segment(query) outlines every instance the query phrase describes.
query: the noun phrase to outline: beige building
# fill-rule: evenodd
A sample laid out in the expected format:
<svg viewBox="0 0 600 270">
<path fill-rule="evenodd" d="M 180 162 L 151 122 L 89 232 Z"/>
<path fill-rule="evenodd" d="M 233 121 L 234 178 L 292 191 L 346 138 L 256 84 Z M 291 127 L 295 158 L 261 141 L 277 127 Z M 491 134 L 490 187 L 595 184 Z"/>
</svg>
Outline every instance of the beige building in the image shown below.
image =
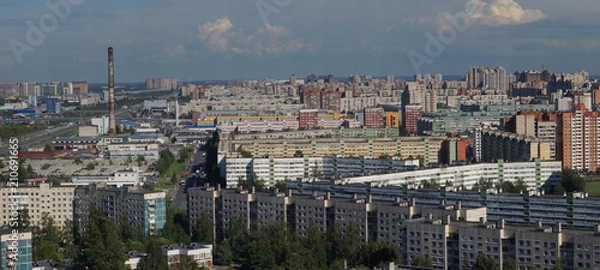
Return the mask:
<svg viewBox="0 0 600 270">
<path fill-rule="evenodd" d="M 556 122 L 550 121 L 539 121 L 537 124 L 536 136 L 540 141 L 549 144 L 550 157 L 552 158 L 556 157 L 556 146 L 557 126 Z"/>
<path fill-rule="evenodd" d="M 12 202 L 17 202 L 20 209 L 26 208 L 29 212 L 31 225 L 39 225 L 43 215 L 46 212 L 50 218 L 51 216 L 57 226 L 64 226 L 66 221 L 73 220 L 73 204 L 75 187 L 54 187 L 47 183 L 43 183 L 38 186 L 26 187 L 20 187 L 16 189 L 16 193 L 13 193 L 10 187 L 4 187 L 0 188 L 0 193 L 2 200 L 2 210 L 0 224 L 10 224 L 11 219 L 11 215 L 15 206 Z"/>
<path fill-rule="evenodd" d="M 242 151 L 247 151 L 254 157 L 293 157 L 299 150 L 303 155 L 314 156 L 331 156 L 335 155 L 352 157 L 367 156 L 371 157 L 388 156 L 400 156 L 404 158 L 413 157 L 423 157 L 426 163 L 435 163 L 439 162 L 439 152 L 446 137 L 442 136 L 416 136 L 414 137 L 395 137 L 373 138 L 324 138 L 302 139 L 246 139 L 240 140 L 223 138 L 219 144 L 219 154 L 229 157 L 240 157 Z"/>
<path fill-rule="evenodd" d="M 536 127 L 535 123 L 536 123 L 535 115 L 531 114 L 527 114 L 523 115 L 516 115 L 515 118 L 516 132 L 518 135 L 522 135 L 528 137 L 535 137 L 536 135 Z"/>
</svg>

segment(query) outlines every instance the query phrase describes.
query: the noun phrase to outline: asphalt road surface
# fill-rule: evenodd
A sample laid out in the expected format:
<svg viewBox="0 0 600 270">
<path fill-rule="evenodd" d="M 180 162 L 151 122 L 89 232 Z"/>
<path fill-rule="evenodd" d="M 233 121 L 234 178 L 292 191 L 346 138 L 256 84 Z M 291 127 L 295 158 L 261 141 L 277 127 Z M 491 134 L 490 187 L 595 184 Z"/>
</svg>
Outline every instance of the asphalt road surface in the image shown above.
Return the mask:
<svg viewBox="0 0 600 270">
<path fill-rule="evenodd" d="M 205 152 L 200 148 L 203 146 L 199 146 L 196 152 L 187 167 L 188 176 L 185 180 L 185 185 L 180 185 L 176 194 L 173 201 L 173 207 L 176 209 L 187 210 L 187 188 L 191 187 L 200 186 L 202 182 L 203 178 L 201 176 L 204 170 L 205 156 L 204 157 Z M 196 174 L 196 170 L 200 172 L 199 174 Z"/>
</svg>

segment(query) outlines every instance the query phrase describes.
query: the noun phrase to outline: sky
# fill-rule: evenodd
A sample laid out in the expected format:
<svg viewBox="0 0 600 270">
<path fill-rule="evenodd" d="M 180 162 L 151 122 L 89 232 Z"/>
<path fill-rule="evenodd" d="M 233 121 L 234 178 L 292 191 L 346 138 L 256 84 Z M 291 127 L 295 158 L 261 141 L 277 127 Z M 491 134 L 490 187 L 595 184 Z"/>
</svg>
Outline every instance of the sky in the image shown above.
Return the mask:
<svg viewBox="0 0 600 270">
<path fill-rule="evenodd" d="M 148 77 L 175 77 L 182 81 L 229 79 L 282 79 L 294 74 L 303 79 L 310 74 L 333 74 L 337 77 L 359 74 L 410 76 L 416 73 L 462 75 L 475 66 L 504 67 L 509 71 L 541 69 L 542 65 L 552 72 L 571 72 L 585 70 L 592 74 L 600 74 L 600 27 L 600 1 L 594 0 L 376 0 L 367 1 L 349 0 L 129 0 L 57 0 L 37 1 L 3 0 L 0 4 L 0 82 L 39 81 L 65 81 L 84 80 L 95 83 L 107 82 L 107 47 L 115 47 L 115 81 L 120 82 L 141 82 Z"/>
</svg>

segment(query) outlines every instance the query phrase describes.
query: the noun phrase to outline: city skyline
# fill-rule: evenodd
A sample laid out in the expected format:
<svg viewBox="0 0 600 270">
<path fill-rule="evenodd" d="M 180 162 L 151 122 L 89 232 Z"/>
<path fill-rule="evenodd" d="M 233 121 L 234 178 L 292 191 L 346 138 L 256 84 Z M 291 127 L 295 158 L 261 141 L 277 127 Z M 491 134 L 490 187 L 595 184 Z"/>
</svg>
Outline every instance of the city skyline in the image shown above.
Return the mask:
<svg viewBox="0 0 600 270">
<path fill-rule="evenodd" d="M 68 8 L 44 3 L 26 3 L 11 1 L 3 3 L 0 42 L 0 81 L 17 81 L 86 80 L 92 82 L 106 82 L 106 48 L 115 47 L 115 80 L 119 82 L 138 82 L 150 77 L 176 77 L 183 81 L 204 80 L 266 78 L 284 78 L 292 74 L 335 74 L 342 77 L 351 74 L 392 74 L 409 76 L 415 73 L 465 74 L 470 66 L 503 66 L 508 71 L 538 69 L 544 64 L 548 70 L 573 72 L 583 69 L 593 74 L 600 73 L 600 64 L 588 60 L 600 52 L 596 37 L 589 36 L 589 31 L 597 25 L 600 4 L 590 0 L 558 2 L 510 0 L 424 1 L 417 3 L 387 0 L 367 5 L 313 1 L 282 1 L 277 5 L 270 1 L 261 0 L 244 3 L 225 1 L 202 2 L 183 0 L 166 2 L 154 1 L 110 1 L 102 4 L 81 0 L 56 0 L 48 3 L 67 3 Z M 478 6 L 463 29 L 455 27 L 455 37 L 445 42 L 441 54 L 427 54 L 428 33 L 435 37 L 448 23 L 448 18 L 467 11 L 465 3 Z M 411 64 L 410 51 L 431 60 L 419 68 Z M 36 28 L 43 32 L 44 38 L 35 40 L 29 32 Z"/>
</svg>

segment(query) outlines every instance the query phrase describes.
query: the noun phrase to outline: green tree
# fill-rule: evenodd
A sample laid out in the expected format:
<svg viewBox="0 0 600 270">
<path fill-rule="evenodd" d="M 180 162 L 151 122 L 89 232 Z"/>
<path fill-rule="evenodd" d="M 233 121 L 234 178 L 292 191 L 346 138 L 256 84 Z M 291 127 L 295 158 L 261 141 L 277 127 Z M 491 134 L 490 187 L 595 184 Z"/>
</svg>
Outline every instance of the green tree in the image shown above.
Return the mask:
<svg viewBox="0 0 600 270">
<path fill-rule="evenodd" d="M 285 181 L 279 180 L 275 182 L 274 187 L 280 192 L 287 192 L 287 186 Z"/>
<path fill-rule="evenodd" d="M 429 180 L 423 180 L 421 183 L 421 184 L 423 187 L 424 188 L 435 189 L 439 188 L 440 185 L 439 184 L 435 179 L 431 179 Z"/>
<path fill-rule="evenodd" d="M 371 269 L 376 267 L 378 268 L 382 268 L 386 262 L 394 262 L 401 263 L 401 254 L 397 247 L 395 246 L 384 243 L 371 241 L 363 246 L 359 254 L 361 254 L 361 264 Z"/>
<path fill-rule="evenodd" d="M 510 257 L 503 263 L 503 270 L 516 270 L 516 265 L 514 260 Z"/>
<path fill-rule="evenodd" d="M 206 212 L 203 212 L 200 217 L 193 230 L 192 235 L 192 241 L 210 244 L 213 244 L 214 240 L 213 229 L 213 224 L 209 216 Z"/>
<path fill-rule="evenodd" d="M 52 186 L 59 186 L 61 185 L 61 181 L 58 178 L 54 177 L 49 177 L 48 180 L 48 182 L 52 184 Z"/>
<path fill-rule="evenodd" d="M 228 239 L 224 239 L 221 243 L 217 244 L 217 248 L 215 254 L 216 258 L 222 262 L 224 264 L 228 265 L 232 263 L 233 259 L 233 255 L 231 246 Z"/>
<path fill-rule="evenodd" d="M 170 180 L 173 185 L 175 185 L 179 182 L 177 173 L 175 172 L 173 172 L 171 176 Z"/>
<path fill-rule="evenodd" d="M 71 226 L 71 224 L 67 223 L 62 230 L 55 226 L 54 219 L 46 213 L 43 213 L 40 223 L 40 227 L 35 227 L 33 230 L 33 255 L 35 260 L 47 260 L 49 259 L 60 260 L 64 259 L 64 254 L 59 251 L 59 247 L 63 247 L 67 251 L 68 255 L 73 255 L 75 250 L 70 246 L 72 242 L 72 230 L 67 226 Z"/>
<path fill-rule="evenodd" d="M 45 143 L 44 150 L 45 151 L 48 152 L 46 151 L 51 151 L 51 145 L 47 143 L 46 145 Z"/>
<path fill-rule="evenodd" d="M 562 185 L 567 192 L 584 192 L 585 190 L 585 182 L 583 178 L 574 170 L 566 168 L 563 168 L 562 173 Z"/>
<path fill-rule="evenodd" d="M 499 270 L 498 264 L 496 262 L 492 257 L 488 256 L 483 253 L 479 253 L 474 264 L 471 268 L 471 270 Z"/>
<path fill-rule="evenodd" d="M 85 168 L 87 170 L 94 170 L 95 168 L 95 164 L 91 162 L 89 162 Z"/>
<path fill-rule="evenodd" d="M 250 269 L 272 269 L 275 265 L 275 254 L 271 245 L 271 241 L 266 237 L 259 237 L 250 243 L 249 248 L 248 265 Z"/>
<path fill-rule="evenodd" d="M 146 245 L 146 249 L 147 257 L 143 258 L 140 262 L 138 269 L 143 270 L 151 270 L 164 269 L 168 269 L 168 264 L 166 258 L 164 257 L 161 245 L 155 237 L 151 237 Z"/>
<path fill-rule="evenodd" d="M 327 246 L 325 242 L 325 235 L 319 230 L 315 224 L 311 222 L 307 229 L 307 234 L 306 238 L 304 238 L 302 242 L 304 247 L 311 251 L 311 256 L 316 259 L 318 269 L 327 269 Z"/>
<path fill-rule="evenodd" d="M 17 222 L 16 226 L 12 226 L 16 224 L 10 223 L 11 227 L 15 227 L 17 230 L 22 231 L 27 231 L 31 230 L 31 224 L 29 212 L 28 208 L 22 208 L 22 209 L 18 211 Z"/>
<path fill-rule="evenodd" d="M 296 150 L 294 154 L 294 157 L 303 157 L 303 152 L 300 150 Z"/>
<path fill-rule="evenodd" d="M 84 265 L 91 269 L 124 269 L 125 255 L 124 256 L 125 247 L 119 236 L 118 227 L 111 221 L 107 219 L 104 215 L 100 215 L 98 211 L 91 211 L 89 224 L 86 229 L 86 234 L 83 253 Z"/>
<path fill-rule="evenodd" d="M 559 259 L 557 265 L 556 265 L 551 269 L 554 270 L 562 270 L 564 269 L 562 263 L 561 259 L 560 261 Z"/>
</svg>

